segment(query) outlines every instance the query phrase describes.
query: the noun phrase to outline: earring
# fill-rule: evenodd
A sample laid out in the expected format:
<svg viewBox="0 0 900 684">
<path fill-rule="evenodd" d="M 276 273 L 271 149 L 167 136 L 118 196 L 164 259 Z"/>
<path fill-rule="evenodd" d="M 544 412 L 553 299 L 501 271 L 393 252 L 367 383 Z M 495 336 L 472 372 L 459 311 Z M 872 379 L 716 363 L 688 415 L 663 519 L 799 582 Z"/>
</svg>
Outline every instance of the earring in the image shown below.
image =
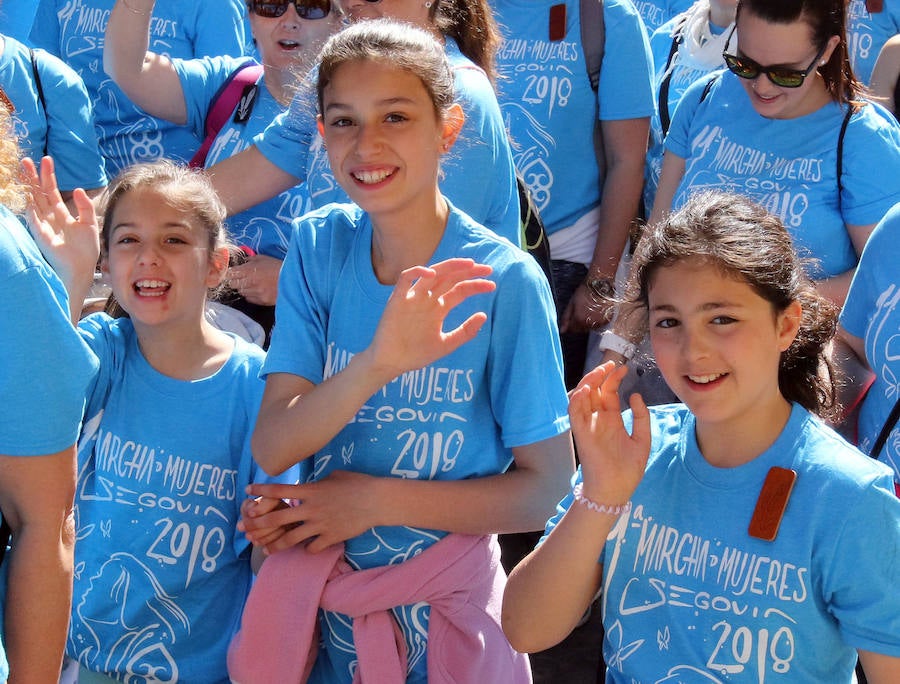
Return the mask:
<svg viewBox="0 0 900 684">
<path fill-rule="evenodd" d="M 426 9 L 430 9 L 432 7 L 432 3 L 431 0 L 427 0 L 424 4 L 424 6 Z"/>
</svg>

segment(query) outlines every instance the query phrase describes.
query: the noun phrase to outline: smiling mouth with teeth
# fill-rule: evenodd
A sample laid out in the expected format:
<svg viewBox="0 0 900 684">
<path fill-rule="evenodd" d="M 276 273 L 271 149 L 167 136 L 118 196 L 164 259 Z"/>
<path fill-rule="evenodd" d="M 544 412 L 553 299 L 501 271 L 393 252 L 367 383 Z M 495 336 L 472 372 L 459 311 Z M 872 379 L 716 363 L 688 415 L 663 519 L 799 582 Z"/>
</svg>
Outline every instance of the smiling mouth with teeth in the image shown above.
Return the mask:
<svg viewBox="0 0 900 684">
<path fill-rule="evenodd" d="M 700 384 L 707 384 L 725 376 L 724 372 L 718 374 L 702 375 L 698 376 L 688 375 L 688 379 L 695 383 Z"/>
<path fill-rule="evenodd" d="M 139 294 L 143 296 L 157 297 L 165 294 L 171 287 L 171 283 L 153 279 L 145 279 L 134 282 L 133 289 Z"/>
<path fill-rule="evenodd" d="M 394 170 L 380 170 L 376 171 L 357 171 L 352 174 L 355 179 L 361 183 L 366 184 L 376 184 L 381 182 L 393 174 Z"/>
</svg>

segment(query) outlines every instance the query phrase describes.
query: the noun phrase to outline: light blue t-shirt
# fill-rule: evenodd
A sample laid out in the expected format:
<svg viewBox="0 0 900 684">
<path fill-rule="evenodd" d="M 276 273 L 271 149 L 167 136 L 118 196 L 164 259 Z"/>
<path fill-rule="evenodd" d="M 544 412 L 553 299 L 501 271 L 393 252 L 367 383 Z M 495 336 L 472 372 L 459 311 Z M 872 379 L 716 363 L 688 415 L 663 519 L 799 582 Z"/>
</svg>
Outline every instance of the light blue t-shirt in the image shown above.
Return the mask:
<svg viewBox="0 0 900 684">
<path fill-rule="evenodd" d="M 76 443 L 85 402 L 85 390 L 96 372 L 97 362 L 73 327 L 69 315 L 67 294 L 62 283 L 43 258 L 27 231 L 16 217 L 0 204 L 0 316 L 5 323 L 0 334 L 0 352 L 4 360 L 0 367 L 0 391 L 4 404 L 0 417 L 0 455 L 25 457 L 58 453 Z M 8 668 L 2 638 L 0 638 L 0 682 L 8 678 Z M 0 617 L 5 603 L 5 593 L 0 599 Z"/>
<path fill-rule="evenodd" d="M 678 14 L 689 8 L 693 4 L 693 0 L 632 0 L 644 24 L 649 35 Z"/>
<path fill-rule="evenodd" d="M 519 203 L 512 155 L 506 129 L 493 88 L 485 73 L 461 53 L 455 41 L 445 37 L 445 52 L 453 70 L 455 95 L 465 114 L 465 123 L 453 147 L 441 162 L 441 191 L 478 223 L 486 226 L 516 244 L 520 244 Z M 314 89 L 310 82 L 293 99 L 288 112 L 278 119 L 255 141 L 260 152 L 270 161 L 286 172 L 305 182 L 309 202 L 307 209 L 317 208 L 330 203 L 350 201 L 334 179 L 321 138 L 315 129 Z"/>
<path fill-rule="evenodd" d="M 847 37 L 851 64 L 854 74 L 864 83 L 868 85 L 877 58 L 884 43 L 895 34 L 900 33 L 900 2 L 896 0 L 884 0 L 882 12 L 870 13 L 866 8 L 866 0 L 849 0 L 847 4 Z"/>
<path fill-rule="evenodd" d="M 860 409 L 858 423 L 858 444 L 863 451 L 870 452 L 900 394 L 900 271 L 897 266 L 900 262 L 900 205 L 896 205 L 884 218 L 869 237 L 841 314 L 841 323 L 848 332 L 864 340 L 866 359 L 877 376 Z M 895 481 L 900 482 L 900 427 L 895 425 L 878 458 L 893 468 Z"/>
<path fill-rule="evenodd" d="M 443 237 L 429 263 L 435 263 L 451 257 L 467 257 L 492 266 L 496 291 L 467 299 L 450 312 L 443 329 L 453 329 L 477 310 L 486 312 L 488 319 L 475 338 L 453 353 L 420 370 L 404 373 L 370 398 L 344 428 L 314 456 L 316 480 L 340 468 L 382 477 L 451 480 L 488 476 L 506 471 L 512 461 L 512 448 L 554 437 L 568 429 L 567 405 L 554 307 L 545 278 L 533 258 L 453 208 Z M 330 205 L 298 219 L 280 280 L 276 325 L 263 373 L 291 373 L 317 384 L 342 370 L 352 357 L 369 346 L 393 287 L 378 283 L 371 264 L 372 228 L 368 217 L 355 205 Z M 404 561 L 440 539 L 445 532 L 407 527 L 378 527 L 346 542 L 346 560 L 361 569 Z M 327 651 L 319 655 L 313 681 L 349 682 L 351 665 L 355 660 L 348 618 L 328 613 L 322 623 Z M 418 604 L 394 610 L 407 641 L 412 681 L 425 681 L 428 605 Z"/>
<path fill-rule="evenodd" d="M 61 190 L 73 190 L 77 187 L 93 189 L 107 185 L 104 161 L 100 153 L 94 122 L 92 105 L 82 79 L 67 65 L 58 58 L 43 50 L 35 49 L 33 53 L 44 96 L 43 103 L 39 97 L 34 76 L 35 72 L 29 47 L 7 36 L 3 36 L 4 49 L 0 57 L 0 85 L 16 108 L 13 115 L 15 130 L 23 155 L 31 157 L 37 164 L 46 153 L 53 157 L 58 184 Z"/>
<path fill-rule="evenodd" d="M 246 245 L 258 253 L 281 259 L 285 256 L 291 232 L 290 221 L 304 213 L 303 201 L 299 187 L 295 186 L 262 203 L 228 218 L 227 225 L 230 237 L 239 245 Z M 172 60 L 183 89 L 188 118 L 187 125 L 200 137 L 205 137 L 205 121 L 214 97 L 230 75 L 247 60 L 228 57 L 206 57 L 192 60 Z M 206 168 L 236 154 L 250 146 L 255 136 L 263 131 L 284 109 L 264 85 L 264 77 L 260 76 L 256 84 L 256 93 L 249 118 L 242 122 L 235 122 L 235 116 L 229 116 L 209 150 L 205 164 Z"/>
<path fill-rule="evenodd" d="M 694 82 L 705 75 L 724 66 L 724 60 L 720 57 L 717 64 L 711 68 L 702 67 L 694 62 L 686 62 L 682 57 L 678 44 L 684 44 L 684 23 L 685 15 L 681 14 L 664 24 L 651 35 L 650 46 L 655 67 L 654 86 L 657 108 L 651 120 L 650 136 L 645 165 L 645 181 L 643 195 L 644 206 L 648 216 L 652 208 L 658 184 L 665 149 L 664 145 L 665 133 L 663 129 L 663 116 L 669 125 L 677 105 L 686 89 Z M 721 36 L 725 28 L 707 22 L 711 36 Z M 664 87 L 668 89 L 665 101 L 663 101 L 661 92 Z M 677 45 L 673 54 L 673 41 Z"/>
<path fill-rule="evenodd" d="M 148 115 L 134 105 L 103 70 L 102 62 L 106 28 L 114 0 L 41 0 L 30 37 L 33 43 L 62 58 L 81 76 L 94 103 L 94 113 L 102 151 L 107 163 L 107 171 L 111 176 L 132 163 L 151 161 L 163 157 L 188 161 L 202 142 L 190 129 Z M 149 50 L 173 58 L 191 58 L 209 55 L 241 55 L 245 45 L 242 0 L 158 0 L 154 7 L 150 28 Z"/>
<path fill-rule="evenodd" d="M 788 119 L 769 119 L 756 114 L 738 77 L 725 70 L 714 81 L 702 103 L 700 98 L 708 79 L 702 79 L 687 89 L 675 111 L 665 149 L 686 160 L 686 170 L 674 197 L 673 210 L 683 205 L 691 192 L 706 189 L 736 192 L 750 196 L 783 221 L 803 256 L 812 256 L 820 262 L 810 275 L 817 278 L 839 275 L 854 267 L 858 260 L 846 226 L 875 224 L 900 198 L 900 125 L 884 108 L 870 102 L 852 115 L 844 137 L 841 183 L 842 191 L 838 191 L 837 147 L 845 109 L 833 101 L 805 116 Z"/>
<path fill-rule="evenodd" d="M 79 445 L 76 498 L 76 561 L 72 609 L 67 654 L 88 670 L 104 673 L 122 681 L 227 682 L 226 648 L 237 627 L 252 578 L 249 543 L 236 527 L 246 484 L 267 479 L 252 459 L 249 445 L 264 386 L 259 374 L 264 354 L 259 348 L 234 337 L 234 349 L 225 364 L 210 377 L 193 381 L 178 380 L 159 373 L 143 357 L 132 322 L 96 313 L 80 322 L 79 330 L 100 361 L 100 372 L 91 390 Z"/>
<path fill-rule="evenodd" d="M 900 595 L 897 591 L 897 560 L 895 550 L 900 542 L 900 502 L 894 494 L 889 469 L 858 452 L 798 404 L 794 406 L 787 425 L 772 446 L 746 465 L 730 468 L 713 467 L 700 453 L 695 436 L 695 420 L 683 404 L 651 407 L 652 445 L 646 472 L 632 498 L 632 511 L 620 517 L 610 534 L 600 561 L 603 565 L 604 656 L 607 682 L 730 682 L 736 684 L 807 682 L 848 684 L 860 649 L 900 657 Z M 748 529 L 764 479 L 774 465 L 796 471 L 797 477 L 774 542 L 749 536 Z M 573 502 L 571 494 L 560 503 L 557 515 L 548 522 L 548 532 Z"/>
<path fill-rule="evenodd" d="M 549 10 L 556 2 L 525 0 L 493 0 L 492 5 L 506 37 L 496 59 L 501 74 L 498 89 L 501 106 L 513 143 L 514 162 L 530 189 L 549 234 L 570 226 L 601 202 L 602 179 L 592 142 L 596 120 L 620 120 L 649 117 L 653 114 L 652 64 L 647 37 L 636 11 L 628 0 L 608 0 L 604 2 L 605 46 L 599 85 L 599 115 L 597 102 L 598 96 L 590 86 L 581 39 L 578 0 L 567 0 L 566 33 L 563 39 L 554 42 L 548 39 Z"/>
<path fill-rule="evenodd" d="M 27 42 L 37 8 L 38 0 L 3 0 L 0 4 L 0 24 L 3 28 L 2 33 L 22 42 Z"/>
</svg>

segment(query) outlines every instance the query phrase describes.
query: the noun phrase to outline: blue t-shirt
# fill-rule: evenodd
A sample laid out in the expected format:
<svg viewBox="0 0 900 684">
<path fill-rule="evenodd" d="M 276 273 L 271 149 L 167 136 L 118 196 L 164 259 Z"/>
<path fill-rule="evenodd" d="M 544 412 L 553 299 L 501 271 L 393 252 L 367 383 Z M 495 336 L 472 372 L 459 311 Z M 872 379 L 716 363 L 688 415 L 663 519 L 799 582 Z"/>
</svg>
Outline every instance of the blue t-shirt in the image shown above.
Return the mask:
<svg viewBox="0 0 900 684">
<path fill-rule="evenodd" d="M 849 0 L 847 4 L 847 37 L 851 64 L 854 74 L 864 83 L 868 85 L 871 77 L 875 62 L 885 42 L 894 35 L 900 32 L 900 4 L 895 0 L 884 0 L 882 12 L 870 13 L 866 8 L 866 0 Z"/>
<path fill-rule="evenodd" d="M 291 221 L 304 213 L 303 202 L 299 187 L 295 186 L 262 203 L 228 218 L 227 225 L 230 236 L 238 245 L 246 245 L 258 253 L 282 259 L 286 253 L 291 231 Z M 205 137 L 205 121 L 215 95 L 228 78 L 245 60 L 229 57 L 205 57 L 191 60 L 173 60 L 173 64 L 181 82 L 188 116 L 187 124 L 198 136 Z M 254 138 L 284 109 L 265 86 L 264 77 L 260 76 L 256 86 L 256 94 L 251 114 L 247 120 L 238 124 L 230 115 L 209 150 L 205 164 L 206 168 L 251 146 Z"/>
<path fill-rule="evenodd" d="M 485 73 L 461 53 L 455 41 L 446 36 L 445 49 L 454 74 L 455 95 L 465 114 L 464 125 L 453 147 L 441 162 L 441 190 L 462 210 L 475 220 L 516 244 L 520 244 L 519 203 L 512 155 L 506 129 L 493 88 Z M 305 181 L 309 202 L 307 209 L 318 208 L 330 203 L 350 201 L 334 179 L 321 138 L 316 132 L 314 107 L 310 87 L 300 90 L 291 103 L 289 111 L 277 120 L 255 141 L 260 152 L 270 161 L 286 172 Z"/>
<path fill-rule="evenodd" d="M 678 14 L 689 8 L 693 3 L 694 0 L 632 0 L 644 24 L 649 35 Z"/>
<path fill-rule="evenodd" d="M 0 340 L 0 353 L 4 360 L 0 367 L 0 391 L 4 404 L 0 417 L 0 455 L 23 457 L 58 453 L 76 443 L 85 402 L 85 391 L 96 371 L 97 361 L 73 328 L 68 309 L 68 298 L 63 284 L 45 261 L 25 228 L 16 217 L 0 204 L 0 317 L 4 322 Z M 3 643 L 0 637 L 0 682 L 8 678 L 8 669 Z M 6 600 L 0 596 L 0 617 Z"/>
<path fill-rule="evenodd" d="M 676 49 L 670 60 L 674 41 L 681 40 L 680 45 L 684 46 L 684 26 L 685 14 L 680 14 L 657 29 L 650 38 L 650 46 L 655 67 L 654 86 L 657 108 L 651 120 L 650 135 L 645 165 L 645 181 L 643 193 L 644 206 L 648 215 L 652 208 L 654 202 L 665 149 L 664 145 L 665 137 L 662 118 L 664 112 L 669 124 L 677 105 L 686 89 L 698 79 L 725 65 L 720 55 L 716 66 L 707 68 L 683 59 L 680 46 Z M 724 41 L 723 31 L 728 30 L 714 25 L 707 21 L 710 36 L 720 36 Z M 661 91 L 664 86 L 668 88 L 667 98 L 664 103 L 661 98 Z"/>
<path fill-rule="evenodd" d="M 78 187 L 90 189 L 104 187 L 107 182 L 104 163 L 95 131 L 92 104 L 81 78 L 61 60 L 43 50 L 37 49 L 33 52 L 45 98 L 42 103 L 36 87 L 31 52 L 25 45 L 7 36 L 3 36 L 4 49 L 0 57 L 0 85 L 16 108 L 13 114 L 15 129 L 23 155 L 30 157 L 39 163 L 42 156 L 48 154 L 54 158 L 57 180 L 61 190 L 72 190 Z"/>
<path fill-rule="evenodd" d="M 102 61 L 106 27 L 115 0 L 41 0 L 30 37 L 33 43 L 60 57 L 81 76 L 94 103 L 94 114 L 102 151 L 107 163 L 107 172 L 112 176 L 130 164 L 154 160 L 163 157 L 188 161 L 202 142 L 190 129 L 150 116 L 134 105 L 103 70 Z M 241 55 L 245 45 L 242 0 L 214 0 L 158 0 L 154 7 L 150 28 L 149 50 L 173 58 L 191 58 L 209 55 Z"/>
<path fill-rule="evenodd" d="M 39 0 L 6 0 L 0 3 L 0 25 L 4 34 L 22 42 L 27 42 L 34 19 Z"/>
<path fill-rule="evenodd" d="M 808 682 L 846 684 L 851 678 L 859 649 L 900 657 L 900 595 L 897 591 L 897 560 L 895 550 L 900 539 L 900 502 L 894 494 L 889 469 L 855 450 L 801 406 L 795 404 L 787 425 L 772 446 L 749 463 L 734 468 L 718 468 L 705 461 L 696 442 L 694 416 L 681 404 L 651 408 L 652 447 L 646 472 L 632 498 L 633 510 L 619 519 L 610 534 L 599 562 L 603 563 L 604 658 L 607 665 L 606 682 Z M 797 478 L 774 542 L 751 537 L 748 528 L 764 478 L 774 465 L 795 470 Z M 571 494 L 560 503 L 558 514 L 548 524 L 548 532 L 573 502 Z"/>
<path fill-rule="evenodd" d="M 165 376 L 153 368 L 142 355 L 132 321 L 95 314 L 81 321 L 78 329 L 100 361 L 100 372 L 90 392 L 79 447 L 76 498 L 76 563 L 72 611 L 67 651 L 82 667 L 124 681 L 227 682 L 226 648 L 237 627 L 252 577 L 248 541 L 235 529 L 246 484 L 266 478 L 251 457 L 249 443 L 265 383 L 258 377 L 264 355 L 260 349 L 235 337 L 232 355 L 218 371 L 206 378 L 188 382 Z"/>
<path fill-rule="evenodd" d="M 478 335 L 453 353 L 420 370 L 404 373 L 370 398 L 349 423 L 314 456 L 316 480 L 340 468 L 382 477 L 449 480 L 482 477 L 504 472 L 512 461 L 512 448 L 544 440 L 568 430 L 567 404 L 553 302 L 544 275 L 531 257 L 453 208 L 443 237 L 429 263 L 435 263 L 451 257 L 467 257 L 492 266 L 496 291 L 467 299 L 450 312 L 443 329 L 452 329 L 476 311 L 486 311 L 488 318 Z M 298 219 L 282 272 L 276 309 L 277 321 L 263 373 L 291 373 L 317 384 L 342 370 L 352 357 L 369 346 L 393 287 L 378 282 L 371 264 L 372 229 L 368 216 L 354 205 L 331 205 Z M 346 542 L 346 558 L 353 566 L 363 568 L 401 562 L 440 539 L 445 532 L 407 527 L 378 527 Z M 323 681 L 350 681 L 349 669 L 355 659 L 347 616 L 328 615 L 322 624 L 327 648 L 317 661 L 316 671 Z M 428 606 L 424 603 L 395 609 L 409 648 L 409 666 L 416 681 L 425 677 Z"/>
<path fill-rule="evenodd" d="M 899 258 L 900 205 L 893 208 L 876 227 L 866 244 L 841 314 L 841 323 L 848 332 L 864 340 L 866 358 L 876 377 L 860 408 L 858 423 L 858 442 L 861 449 L 868 453 L 872 448 L 900 394 L 900 283 Z M 893 467 L 895 480 L 900 483 L 900 427 L 895 425 L 878 458 Z"/>
<path fill-rule="evenodd" d="M 802 254 L 820 261 L 810 274 L 817 278 L 839 275 L 856 266 L 858 258 L 846 226 L 875 224 L 900 198 L 900 125 L 884 108 L 870 102 L 852 115 L 844 136 L 841 183 L 842 191 L 838 190 L 837 147 L 846 108 L 832 102 L 809 114 L 791 119 L 771 119 L 760 116 L 752 107 L 738 77 L 725 70 L 717 76 L 702 103 L 700 98 L 708 79 L 697 81 L 686 91 L 675 111 L 665 149 L 686 160 L 686 170 L 674 197 L 673 210 L 683 205 L 691 192 L 709 188 L 746 194 L 781 218 Z"/>
<path fill-rule="evenodd" d="M 598 113 L 598 94 L 590 87 L 581 40 L 578 0 L 567 0 L 566 36 L 557 42 L 548 40 L 549 9 L 557 2 L 526 0 L 493 0 L 493 6 L 506 37 L 496 59 L 501 76 L 498 87 L 501 108 L 513 141 L 515 163 L 531 191 L 548 233 L 553 233 L 574 224 L 578 219 L 600 204 L 603 181 L 592 143 L 596 120 L 620 120 L 649 117 L 653 114 L 652 63 L 646 33 L 632 4 L 626 0 L 607 0 L 603 5 L 605 28 L 605 50 L 600 72 Z"/>
</svg>

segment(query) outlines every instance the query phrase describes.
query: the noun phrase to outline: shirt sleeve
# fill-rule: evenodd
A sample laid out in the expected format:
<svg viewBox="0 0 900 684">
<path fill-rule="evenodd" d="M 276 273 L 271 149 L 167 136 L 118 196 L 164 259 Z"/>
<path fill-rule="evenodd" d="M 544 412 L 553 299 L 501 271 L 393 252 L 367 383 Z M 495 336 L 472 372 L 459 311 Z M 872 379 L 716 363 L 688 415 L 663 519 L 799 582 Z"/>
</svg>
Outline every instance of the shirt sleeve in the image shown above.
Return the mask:
<svg viewBox="0 0 900 684">
<path fill-rule="evenodd" d="M 93 107 L 85 86 L 80 76 L 61 60 L 45 52 L 35 51 L 43 91 L 49 95 L 44 104 L 47 120 L 47 152 L 54 159 L 57 178 L 61 190 L 72 190 L 78 187 L 89 189 L 102 188 L 108 181 L 103 158 L 100 153 L 93 113 Z"/>
<path fill-rule="evenodd" d="M 630 3 L 604 3 L 605 41 L 599 86 L 599 120 L 620 120 L 649 117 L 654 113 L 655 107 L 653 84 L 653 64 L 647 34 L 639 15 Z"/>
<path fill-rule="evenodd" d="M 4 409 L 0 414 L 0 453 L 11 456 L 43 455 L 56 453 L 74 444 L 78 436 L 85 400 L 86 387 L 96 368 L 96 364 L 70 323 L 67 303 L 59 299 L 38 268 L 32 267 L 13 274 L 3 282 L 0 300 L 0 318 L 5 321 L 1 339 L 4 360 L 0 367 L 0 386 L 3 390 Z"/>
</svg>

